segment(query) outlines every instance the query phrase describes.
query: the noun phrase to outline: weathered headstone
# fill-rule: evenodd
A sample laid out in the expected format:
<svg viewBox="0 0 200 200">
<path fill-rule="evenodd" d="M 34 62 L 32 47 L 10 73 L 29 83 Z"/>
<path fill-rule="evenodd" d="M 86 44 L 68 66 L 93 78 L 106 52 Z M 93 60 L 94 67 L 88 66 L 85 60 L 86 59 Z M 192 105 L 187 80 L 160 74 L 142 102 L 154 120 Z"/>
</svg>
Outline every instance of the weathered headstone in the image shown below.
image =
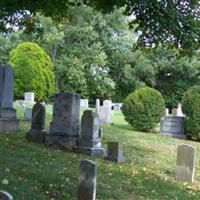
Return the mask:
<svg viewBox="0 0 200 200">
<path fill-rule="evenodd" d="M 32 120 L 31 127 L 30 131 L 26 134 L 26 138 L 30 141 L 34 142 L 43 143 L 44 141 L 44 135 L 46 132 L 44 131 L 45 127 L 45 117 L 46 111 L 45 107 L 42 103 L 38 102 L 34 105 L 32 112 Z"/>
<path fill-rule="evenodd" d="M 107 160 L 113 161 L 119 163 L 124 162 L 123 150 L 122 144 L 118 142 L 108 142 L 107 156 L 104 158 Z"/>
<path fill-rule="evenodd" d="M 80 102 L 80 107 L 84 108 L 88 108 L 89 106 L 88 99 L 81 99 Z"/>
<path fill-rule="evenodd" d="M 99 117 L 100 123 L 110 124 L 111 122 L 112 110 L 108 107 L 100 106 Z"/>
<path fill-rule="evenodd" d="M 32 119 L 32 108 L 25 108 L 24 115 L 24 120 L 29 121 L 33 120 Z"/>
<path fill-rule="evenodd" d="M 100 100 L 98 99 L 96 99 L 96 105 L 95 109 L 96 113 L 99 113 L 100 111 Z"/>
<path fill-rule="evenodd" d="M 108 107 L 110 110 L 112 107 L 112 101 L 110 100 L 104 100 L 103 103 L 103 107 Z"/>
<path fill-rule="evenodd" d="M 25 92 L 24 95 L 24 99 L 26 104 L 32 104 L 30 105 L 34 104 L 34 93 L 32 92 Z"/>
<path fill-rule="evenodd" d="M 3 191 L 0 191 L 0 200 L 14 200 L 12 196 L 12 195 L 7 192 Z"/>
<path fill-rule="evenodd" d="M 76 141 L 79 136 L 80 124 L 79 125 L 80 105 L 80 95 L 76 94 L 66 93 L 57 93 L 55 96 L 54 100 L 53 109 L 53 119 L 51 123 L 50 124 L 50 134 L 45 135 L 45 141 L 46 145 L 51 146 L 51 145 L 71 150 L 72 149 L 76 146 Z"/>
<path fill-rule="evenodd" d="M 84 160 L 80 162 L 80 174 L 79 178 L 78 193 L 78 200 L 95 200 L 96 198 L 96 184 L 97 168 L 95 163 L 89 160 Z"/>
<path fill-rule="evenodd" d="M 186 182 L 193 182 L 194 180 L 195 169 L 196 159 L 196 148 L 190 145 L 184 144 L 178 146 L 177 154 L 177 158 L 176 175 L 176 179 L 179 180 Z"/>
<path fill-rule="evenodd" d="M 88 110 L 84 111 L 81 122 L 81 137 L 78 141 L 77 151 L 81 153 L 93 156 L 103 156 L 104 154 L 104 149 L 102 148 L 101 141 L 101 130 L 99 127 L 99 118 L 97 113 L 96 112 L 92 112 L 92 110 Z"/>
<path fill-rule="evenodd" d="M 174 108 L 172 110 L 172 116 L 177 116 L 177 110 L 178 109 Z"/>
<path fill-rule="evenodd" d="M 165 110 L 165 116 L 168 116 L 169 114 L 169 109 L 167 107 Z"/>
<path fill-rule="evenodd" d="M 14 72 L 12 68 L 8 65 L 0 65 L 0 132 L 10 132 L 15 131 L 19 129 L 19 120 L 16 119 L 16 111 L 13 107 L 13 80 Z"/>
<path fill-rule="evenodd" d="M 184 115 L 182 111 L 182 107 L 180 102 L 178 105 L 177 112 L 177 116 L 182 117 L 184 117 Z"/>
<path fill-rule="evenodd" d="M 163 135 L 170 136 L 182 139 L 186 138 L 185 130 L 184 125 L 184 119 L 183 117 L 167 116 L 163 118 L 162 117 L 160 124 L 160 134 Z"/>
</svg>

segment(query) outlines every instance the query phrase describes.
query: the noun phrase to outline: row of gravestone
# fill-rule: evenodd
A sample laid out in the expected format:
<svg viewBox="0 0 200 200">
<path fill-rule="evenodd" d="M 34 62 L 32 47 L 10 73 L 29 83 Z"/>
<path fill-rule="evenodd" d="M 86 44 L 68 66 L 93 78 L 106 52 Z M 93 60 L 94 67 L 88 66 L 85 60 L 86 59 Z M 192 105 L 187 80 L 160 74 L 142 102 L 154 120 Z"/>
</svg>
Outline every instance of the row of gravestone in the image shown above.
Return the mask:
<svg viewBox="0 0 200 200">
<path fill-rule="evenodd" d="M 27 140 L 34 142 L 42 143 L 48 146 L 59 146 L 57 147 L 93 156 L 104 156 L 104 150 L 101 143 L 102 130 L 99 126 L 99 114 L 90 110 L 84 110 L 81 121 L 81 128 L 79 124 L 80 102 L 80 96 L 77 94 L 63 93 L 59 93 L 55 95 L 53 107 L 53 118 L 51 124 L 50 122 L 49 135 L 45 130 L 45 114 L 46 112 L 45 107 L 42 103 L 38 102 L 34 105 L 32 115 L 31 130 L 26 134 Z M 108 142 L 108 154 L 106 158 L 117 162 L 121 162 L 124 160 L 122 150 L 122 146 L 117 142 Z"/>
<path fill-rule="evenodd" d="M 96 198 L 96 187 L 97 167 L 95 163 L 89 160 L 84 160 L 80 162 L 80 168 L 79 166 L 80 172 L 79 178 L 78 193 L 78 200 L 95 200 Z M 193 182 L 194 180 L 195 167 L 196 157 L 196 149 L 189 145 L 185 145 L 185 144 L 179 146 L 177 152 L 177 158 L 176 175 L 176 179 L 179 180 L 186 182 Z M 13 197 L 9 194 L 5 192 L 0 192 L 0 199 L 3 200 L 13 200 Z"/>
</svg>

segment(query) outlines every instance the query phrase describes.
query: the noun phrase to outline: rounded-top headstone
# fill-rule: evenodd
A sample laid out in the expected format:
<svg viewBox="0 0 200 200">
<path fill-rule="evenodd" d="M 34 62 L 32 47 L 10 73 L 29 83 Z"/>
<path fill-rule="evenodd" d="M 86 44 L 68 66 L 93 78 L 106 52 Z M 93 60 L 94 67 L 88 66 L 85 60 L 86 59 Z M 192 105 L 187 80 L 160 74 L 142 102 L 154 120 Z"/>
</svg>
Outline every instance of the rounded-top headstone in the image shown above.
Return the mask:
<svg viewBox="0 0 200 200">
<path fill-rule="evenodd" d="M 2 191 L 0 191 L 0 200 L 14 200 L 12 196 L 12 194 L 11 196 L 8 192 Z"/>
</svg>

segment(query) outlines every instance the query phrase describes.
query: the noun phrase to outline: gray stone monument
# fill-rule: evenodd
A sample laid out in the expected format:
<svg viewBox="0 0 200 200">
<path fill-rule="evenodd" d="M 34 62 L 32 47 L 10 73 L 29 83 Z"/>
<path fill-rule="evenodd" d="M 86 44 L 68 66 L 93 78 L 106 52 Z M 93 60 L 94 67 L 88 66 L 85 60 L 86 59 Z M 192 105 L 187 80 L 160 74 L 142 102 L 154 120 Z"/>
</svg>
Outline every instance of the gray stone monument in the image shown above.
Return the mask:
<svg viewBox="0 0 200 200">
<path fill-rule="evenodd" d="M 95 200 L 96 198 L 96 182 L 97 168 L 95 163 L 89 160 L 84 160 L 80 162 L 80 174 L 79 178 L 78 195 L 78 200 Z"/>
<path fill-rule="evenodd" d="M 12 196 L 12 194 L 11 196 L 8 192 L 2 191 L 0 191 L 0 200 L 14 200 Z"/>
<path fill-rule="evenodd" d="M 196 159 L 196 148 L 190 145 L 184 144 L 178 146 L 177 154 L 177 158 L 176 175 L 176 179 L 179 180 L 186 182 L 193 182 L 194 180 L 195 169 Z"/>
<path fill-rule="evenodd" d="M 99 118 L 97 113 L 96 112 L 92 112 L 92 110 L 85 110 L 83 113 L 83 114 L 81 122 L 81 137 L 78 141 L 77 151 L 81 153 L 86 154 L 92 156 L 103 156 L 104 154 L 104 150 L 101 145 L 101 130 L 99 127 Z"/>
<path fill-rule="evenodd" d="M 104 154 L 104 149 L 102 148 L 101 141 L 101 130 L 99 127 L 99 118 L 97 113 L 96 112 L 92 112 L 92 110 L 88 110 L 84 111 L 81 122 L 81 138 L 78 140 L 77 151 L 81 153 L 93 156 L 103 156 Z"/>
<path fill-rule="evenodd" d="M 17 120 L 16 115 L 16 111 L 13 107 L 13 80 L 14 72 L 12 68 L 8 65 L 0 65 L 0 132 L 10 132 L 17 131 L 19 128 L 19 120 Z"/>
<path fill-rule="evenodd" d="M 124 162 L 123 150 L 122 144 L 118 142 L 108 142 L 107 156 L 104 158 L 107 160 L 113 161 L 119 163 Z"/>
<path fill-rule="evenodd" d="M 95 112 L 98 113 L 100 112 L 100 101 L 101 100 L 97 99 L 96 100 Z"/>
<path fill-rule="evenodd" d="M 39 143 L 43 143 L 44 141 L 44 135 L 46 132 L 44 131 L 45 127 L 45 117 L 46 111 L 45 107 L 42 103 L 38 102 L 34 105 L 32 113 L 32 120 L 31 127 L 30 131 L 26 134 L 26 138 L 30 141 Z"/>
<path fill-rule="evenodd" d="M 57 93 L 55 96 L 54 100 L 53 109 L 53 119 L 50 125 L 50 134 L 45 135 L 45 144 L 49 146 L 55 146 L 66 149 L 71 150 L 76 146 L 76 142 L 78 137 L 79 137 L 80 125 L 79 121 L 80 111 L 80 95 L 76 94 L 66 93 Z"/>
<path fill-rule="evenodd" d="M 29 121 L 33 120 L 32 119 L 32 108 L 25 108 L 24 115 L 24 120 Z"/>
<path fill-rule="evenodd" d="M 160 134 L 163 135 L 170 136 L 182 139 L 186 138 L 186 136 L 184 126 L 184 117 L 172 116 L 165 116 L 165 117 L 161 119 L 160 126 Z"/>
</svg>

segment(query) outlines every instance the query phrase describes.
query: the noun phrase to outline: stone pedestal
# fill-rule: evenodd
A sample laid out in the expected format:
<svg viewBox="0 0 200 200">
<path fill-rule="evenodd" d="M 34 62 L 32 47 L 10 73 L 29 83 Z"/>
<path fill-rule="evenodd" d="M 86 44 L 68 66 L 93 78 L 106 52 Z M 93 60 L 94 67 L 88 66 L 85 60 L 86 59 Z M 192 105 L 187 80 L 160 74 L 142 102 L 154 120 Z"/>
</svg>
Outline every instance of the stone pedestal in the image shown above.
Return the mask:
<svg viewBox="0 0 200 200">
<path fill-rule="evenodd" d="M 0 118 L 0 134 L 1 132 L 4 133 L 9 132 L 13 132 L 19 130 L 20 122 L 18 119 L 10 119 Z"/>
<path fill-rule="evenodd" d="M 59 93 L 55 95 L 55 96 L 53 108 L 53 119 L 51 123 L 50 124 L 50 133 L 45 136 L 45 144 L 49 146 L 54 146 L 62 148 L 69 150 L 71 150 L 76 147 L 76 143 L 79 136 L 80 124 L 79 125 L 80 105 L 80 95 L 76 94 L 66 93 Z"/>
<path fill-rule="evenodd" d="M 97 113 L 95 111 L 94 113 L 90 110 L 86 110 L 83 114 L 81 124 L 81 137 L 82 138 L 78 139 L 76 151 L 80 153 L 86 154 L 92 156 L 104 156 L 104 149 L 102 148 L 101 139 L 101 129 L 99 129 L 99 118 Z"/>
</svg>

